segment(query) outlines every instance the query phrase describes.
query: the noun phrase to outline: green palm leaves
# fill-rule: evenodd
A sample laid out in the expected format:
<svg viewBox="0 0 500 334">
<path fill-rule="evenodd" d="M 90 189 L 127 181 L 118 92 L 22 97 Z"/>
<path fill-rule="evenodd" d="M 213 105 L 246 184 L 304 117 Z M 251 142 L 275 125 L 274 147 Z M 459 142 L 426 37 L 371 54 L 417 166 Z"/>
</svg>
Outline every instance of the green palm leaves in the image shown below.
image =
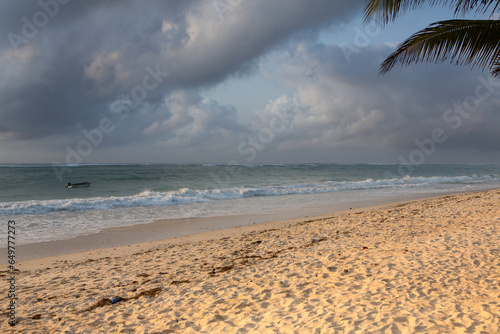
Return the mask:
<svg viewBox="0 0 500 334">
<path fill-rule="evenodd" d="M 397 50 L 384 61 L 381 66 L 381 73 L 386 73 L 398 64 L 406 66 L 412 63 L 427 62 L 439 62 L 448 61 L 461 65 L 468 65 L 488 70 L 494 75 L 500 75 L 500 20 L 460 20 L 452 20 L 435 22 L 426 28 L 414 34 L 398 46 Z M 383 25 L 395 19 L 402 12 L 419 7 L 426 3 L 432 5 L 445 4 L 455 8 L 455 14 L 463 14 L 473 11 L 480 13 L 495 12 L 500 5 L 500 0 L 418 0 L 368 0 L 364 11 L 366 23 L 374 18 Z"/>
</svg>

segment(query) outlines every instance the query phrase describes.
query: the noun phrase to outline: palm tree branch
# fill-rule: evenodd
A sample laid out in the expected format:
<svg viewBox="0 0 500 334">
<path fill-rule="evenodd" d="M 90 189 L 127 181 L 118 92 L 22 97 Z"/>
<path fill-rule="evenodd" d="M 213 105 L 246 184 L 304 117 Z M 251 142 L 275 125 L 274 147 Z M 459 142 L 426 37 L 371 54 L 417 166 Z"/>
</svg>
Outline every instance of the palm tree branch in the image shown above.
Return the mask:
<svg viewBox="0 0 500 334">
<path fill-rule="evenodd" d="M 364 10 L 364 19 L 366 23 L 374 19 L 383 25 L 395 20 L 399 15 L 406 12 L 406 11 L 422 7 L 425 3 L 431 6 L 442 5 L 447 5 L 451 8 L 454 8 L 455 15 L 464 14 L 473 11 L 477 13 L 485 13 L 489 11 L 493 14 L 500 7 L 500 0 L 367 0 Z"/>
<path fill-rule="evenodd" d="M 500 4 L 500 1 L 496 0 L 448 0 L 449 1 L 444 0 L 443 3 L 449 3 L 450 7 L 455 7 L 455 15 L 463 15 L 472 11 L 473 11 L 476 6 L 475 13 L 485 13 L 489 11 L 492 14 L 496 12 Z M 491 11 L 488 9 L 492 7 Z"/>
<path fill-rule="evenodd" d="M 377 22 L 378 22 L 384 25 L 391 21 L 395 20 L 401 11 L 405 12 L 410 9 L 420 8 L 426 1 L 424 0 L 370 0 L 366 2 L 364 10 L 364 18 L 365 22 L 368 22 L 375 18 Z"/>
<path fill-rule="evenodd" d="M 497 77 L 500 76 L 500 53 L 496 54 L 493 60 L 492 64 L 492 68 L 491 73 L 492 75 Z"/>
<path fill-rule="evenodd" d="M 398 46 L 397 50 L 388 57 L 381 65 L 381 73 L 385 73 L 392 69 L 398 63 L 404 66 L 414 63 L 427 62 L 441 62 L 449 60 L 459 65 L 470 64 L 491 70 L 495 69 L 495 63 L 498 63 L 500 52 L 500 21 L 496 20 L 449 20 L 447 21 L 440 21 L 432 24 L 428 27 L 414 34 Z"/>
</svg>

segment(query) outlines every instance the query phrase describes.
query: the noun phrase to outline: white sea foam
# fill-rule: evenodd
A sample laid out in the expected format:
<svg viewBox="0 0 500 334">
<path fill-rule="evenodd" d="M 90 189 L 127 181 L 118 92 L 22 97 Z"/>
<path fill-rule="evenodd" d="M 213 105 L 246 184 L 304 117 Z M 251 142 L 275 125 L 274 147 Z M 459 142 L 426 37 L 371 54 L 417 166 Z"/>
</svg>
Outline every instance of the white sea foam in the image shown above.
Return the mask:
<svg viewBox="0 0 500 334">
<path fill-rule="evenodd" d="M 212 201 L 228 200 L 262 196 L 275 196 L 328 193 L 357 190 L 371 190 L 392 188 L 397 189 L 403 189 L 432 187 L 443 185 L 463 184 L 465 185 L 495 183 L 500 182 L 498 177 L 486 175 L 488 176 L 458 176 L 448 177 L 444 176 L 424 177 L 407 177 L 395 179 L 370 179 L 354 182 L 333 182 L 298 184 L 278 186 L 256 187 L 235 187 L 222 189 L 198 190 L 186 188 L 175 191 L 164 192 L 146 191 L 130 196 L 80 198 L 65 199 L 35 200 L 0 203 L 0 215 L 39 214 L 66 211 L 106 210 L 110 209 L 136 207 L 165 206 L 180 204 L 197 203 Z"/>
</svg>

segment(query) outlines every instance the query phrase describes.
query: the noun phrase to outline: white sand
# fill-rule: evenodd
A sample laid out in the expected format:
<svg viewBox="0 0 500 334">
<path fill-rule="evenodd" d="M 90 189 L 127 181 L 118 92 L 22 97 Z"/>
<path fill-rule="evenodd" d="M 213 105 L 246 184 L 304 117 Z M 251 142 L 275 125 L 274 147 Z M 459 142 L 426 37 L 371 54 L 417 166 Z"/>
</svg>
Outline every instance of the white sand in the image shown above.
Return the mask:
<svg viewBox="0 0 500 334">
<path fill-rule="evenodd" d="M 162 333 L 458 333 L 500 333 L 500 234 L 497 226 L 500 222 L 500 190 L 422 200 L 354 213 L 268 224 L 264 228 L 251 230 L 243 228 L 222 231 L 197 239 L 169 239 L 156 243 L 148 249 L 135 245 L 24 262 L 20 264 L 16 284 L 18 296 L 16 315 L 18 322 L 14 328 L 7 325 L 7 314 L 2 314 L 0 332 L 59 333 Z M 3 276 L 0 295 L 7 296 L 7 286 Z M 114 305 L 108 302 L 116 295 L 120 301 Z"/>
</svg>

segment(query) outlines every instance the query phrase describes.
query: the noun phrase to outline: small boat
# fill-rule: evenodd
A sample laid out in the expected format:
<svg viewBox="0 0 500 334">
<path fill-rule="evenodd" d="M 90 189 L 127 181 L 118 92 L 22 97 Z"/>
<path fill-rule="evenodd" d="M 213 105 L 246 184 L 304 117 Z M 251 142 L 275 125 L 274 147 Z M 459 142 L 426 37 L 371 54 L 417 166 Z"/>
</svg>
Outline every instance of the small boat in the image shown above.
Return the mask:
<svg viewBox="0 0 500 334">
<path fill-rule="evenodd" d="M 90 187 L 91 182 L 89 181 L 85 181 L 87 182 L 75 183 L 77 184 L 68 183 L 66 187 L 67 188 L 83 188 Z"/>
</svg>

